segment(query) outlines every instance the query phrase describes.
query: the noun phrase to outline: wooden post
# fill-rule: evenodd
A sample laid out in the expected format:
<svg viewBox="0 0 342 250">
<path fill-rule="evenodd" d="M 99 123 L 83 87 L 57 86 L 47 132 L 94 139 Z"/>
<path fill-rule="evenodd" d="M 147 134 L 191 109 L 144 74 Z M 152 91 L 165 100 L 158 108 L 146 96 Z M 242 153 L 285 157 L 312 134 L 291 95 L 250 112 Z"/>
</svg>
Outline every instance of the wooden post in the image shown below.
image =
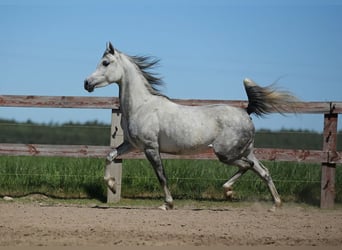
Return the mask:
<svg viewBox="0 0 342 250">
<path fill-rule="evenodd" d="M 115 179 L 116 187 L 116 191 L 115 195 L 108 187 L 107 192 L 107 203 L 119 202 L 121 197 L 121 189 L 122 167 L 122 160 L 116 159 L 113 162 L 109 163 L 110 175 L 114 177 Z M 121 115 L 118 110 L 116 110 L 112 109 L 111 129 L 111 133 L 110 146 L 112 147 L 116 147 L 120 145 L 123 141 L 123 132 L 120 124 L 121 116 Z"/>
<path fill-rule="evenodd" d="M 321 166 L 321 195 L 320 208 L 334 208 L 335 192 L 335 181 L 336 163 L 334 163 L 332 157 L 336 155 L 337 135 L 337 125 L 338 115 L 335 113 L 324 114 L 324 128 L 323 135 L 324 139 L 323 144 L 323 151 L 328 152 L 328 156 L 326 162 L 323 162 Z"/>
</svg>

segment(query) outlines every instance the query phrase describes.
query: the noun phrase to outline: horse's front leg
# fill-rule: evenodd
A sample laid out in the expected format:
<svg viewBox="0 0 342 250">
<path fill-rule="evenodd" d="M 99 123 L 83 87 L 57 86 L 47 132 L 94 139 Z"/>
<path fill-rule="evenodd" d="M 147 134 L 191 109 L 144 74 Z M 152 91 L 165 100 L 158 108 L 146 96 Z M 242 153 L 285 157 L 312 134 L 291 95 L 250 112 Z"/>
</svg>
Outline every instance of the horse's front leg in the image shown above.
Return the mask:
<svg viewBox="0 0 342 250">
<path fill-rule="evenodd" d="M 168 210 L 173 208 L 173 199 L 167 185 L 167 180 L 162 162 L 160 156 L 159 150 L 157 149 L 153 149 L 149 148 L 144 150 L 146 156 L 152 165 L 154 169 L 160 184 L 162 187 L 164 191 L 165 197 L 165 202 L 162 206 L 158 207 L 163 210 Z"/>
<path fill-rule="evenodd" d="M 116 186 L 115 179 L 112 175 L 111 177 L 111 172 L 110 170 L 111 164 L 115 159 L 117 157 L 132 150 L 133 148 L 131 144 L 129 142 L 125 141 L 115 149 L 108 154 L 106 160 L 106 165 L 104 179 L 106 183 L 110 190 L 114 193 L 116 193 Z"/>
<path fill-rule="evenodd" d="M 115 158 L 123 154 L 130 152 L 133 148 L 133 147 L 128 141 L 124 141 L 123 143 L 119 145 L 119 146 L 109 153 L 108 154 L 106 159 L 108 162 L 112 162 Z"/>
</svg>

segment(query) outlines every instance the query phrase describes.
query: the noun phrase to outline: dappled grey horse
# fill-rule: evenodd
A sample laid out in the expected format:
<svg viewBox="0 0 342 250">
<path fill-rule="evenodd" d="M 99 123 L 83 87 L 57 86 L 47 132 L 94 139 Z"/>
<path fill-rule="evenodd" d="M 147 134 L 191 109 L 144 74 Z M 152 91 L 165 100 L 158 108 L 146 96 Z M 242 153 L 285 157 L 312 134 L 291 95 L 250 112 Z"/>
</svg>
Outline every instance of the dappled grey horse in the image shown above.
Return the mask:
<svg viewBox="0 0 342 250">
<path fill-rule="evenodd" d="M 255 130 L 250 115 L 253 113 L 259 116 L 266 114 L 275 109 L 281 112 L 296 100 L 294 96 L 285 91 L 277 91 L 271 86 L 262 88 L 249 79 L 243 80 L 249 101 L 246 109 L 223 105 L 190 106 L 180 105 L 173 102 L 156 88 L 162 83 L 161 79 L 149 71 L 158 61 L 147 57 L 129 56 L 115 49 L 109 42 L 97 68 L 84 82 L 84 88 L 91 93 L 95 88 L 103 87 L 116 82 L 119 87 L 120 108 L 122 113 L 121 125 L 124 132 L 124 142 L 108 155 L 107 160 L 112 161 L 118 156 L 135 149 L 142 150 L 152 165 L 165 194 L 165 202 L 160 208 L 165 210 L 173 208 L 173 200 L 167 184 L 167 180 L 159 153 L 180 154 L 198 153 L 210 147 L 222 163 L 238 166 L 238 171 L 223 185 L 226 195 L 230 196 L 232 192 L 232 186 L 241 175 L 251 168 L 268 186 L 276 206 L 281 206 L 281 200 L 267 168 L 253 155 L 253 145 Z M 109 188 L 115 191 L 115 181 L 106 168 L 104 178 Z"/>
</svg>

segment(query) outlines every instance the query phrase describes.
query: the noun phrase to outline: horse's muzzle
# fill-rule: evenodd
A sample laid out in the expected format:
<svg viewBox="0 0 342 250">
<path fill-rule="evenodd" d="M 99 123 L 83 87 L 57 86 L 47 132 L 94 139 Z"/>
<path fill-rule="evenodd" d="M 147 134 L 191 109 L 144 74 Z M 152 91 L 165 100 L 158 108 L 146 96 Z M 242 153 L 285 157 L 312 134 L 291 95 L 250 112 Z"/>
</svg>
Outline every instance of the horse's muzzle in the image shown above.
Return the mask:
<svg viewBox="0 0 342 250">
<path fill-rule="evenodd" d="M 88 91 L 89 92 L 93 92 L 94 88 L 94 86 L 89 83 L 87 79 L 84 81 L 84 89 Z"/>
</svg>

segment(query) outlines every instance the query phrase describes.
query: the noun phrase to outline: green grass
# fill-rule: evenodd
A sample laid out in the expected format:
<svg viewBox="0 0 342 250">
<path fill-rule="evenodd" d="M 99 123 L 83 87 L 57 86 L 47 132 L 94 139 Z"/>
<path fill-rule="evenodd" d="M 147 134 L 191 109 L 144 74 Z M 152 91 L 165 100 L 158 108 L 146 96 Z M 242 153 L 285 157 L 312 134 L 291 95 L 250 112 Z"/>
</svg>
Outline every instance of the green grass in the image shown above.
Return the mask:
<svg viewBox="0 0 342 250">
<path fill-rule="evenodd" d="M 0 157 L 0 194 L 4 195 L 21 196 L 31 193 L 40 193 L 55 197 L 66 198 L 85 198 L 95 196 L 101 197 L 101 193 L 104 189 L 102 186 L 103 166 L 102 161 L 95 159 L 64 158 L 46 157 Z"/>
<path fill-rule="evenodd" d="M 222 187 L 223 183 L 238 170 L 234 167 L 227 166 L 216 161 L 198 160 L 193 161 L 187 160 L 164 160 L 166 172 L 169 180 L 169 185 L 174 198 L 181 199 L 205 199 L 220 200 L 224 199 Z M 266 162 L 265 164 L 269 169 L 276 186 L 283 199 L 290 201 L 301 201 L 318 204 L 320 199 L 320 164 L 313 164 L 277 162 Z M 148 197 L 160 197 L 163 195 L 153 172 L 147 161 L 136 160 L 132 160 L 124 166 L 124 184 L 127 190 L 123 190 L 123 194 L 129 197 L 142 197 L 145 195 Z M 250 171 L 238 180 L 234 186 L 236 193 L 235 198 L 238 200 L 270 200 L 271 198 L 267 187 L 263 181 L 252 172 Z M 342 173 L 338 172 L 336 182 L 340 183 Z M 340 194 L 339 187 L 337 186 L 338 195 Z"/>
<path fill-rule="evenodd" d="M 81 198 L 94 199 L 102 201 L 106 201 L 106 188 L 103 182 L 104 159 L 45 157 L 24 157 L 2 156 L 0 160 L 0 195 L 22 196 L 32 193 L 39 193 L 58 198 Z M 201 160 L 165 160 L 164 164 L 171 191 L 175 199 L 215 200 L 219 201 L 224 199 L 222 185 L 238 169 L 221 164 L 217 161 Z M 264 164 L 268 167 L 279 193 L 285 201 L 298 201 L 318 205 L 320 197 L 320 164 L 289 163 L 283 162 L 265 162 Z M 123 163 L 122 198 L 148 198 L 161 199 L 163 195 L 156 177 L 149 163 L 145 160 L 128 160 Z M 266 186 L 253 172 L 250 171 L 240 178 L 234 186 L 236 193 L 235 199 L 239 201 L 270 201 L 271 197 Z M 342 189 L 340 183 L 342 183 L 342 172 L 339 165 L 336 169 L 336 202 L 342 202 Z"/>
</svg>

